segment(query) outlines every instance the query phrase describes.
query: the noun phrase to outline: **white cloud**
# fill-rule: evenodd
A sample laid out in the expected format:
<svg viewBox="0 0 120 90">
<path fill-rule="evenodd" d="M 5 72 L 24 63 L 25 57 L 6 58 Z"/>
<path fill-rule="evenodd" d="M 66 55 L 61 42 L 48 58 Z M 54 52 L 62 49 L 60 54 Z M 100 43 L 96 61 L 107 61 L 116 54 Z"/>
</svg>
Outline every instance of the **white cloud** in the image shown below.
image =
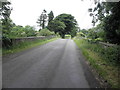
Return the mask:
<svg viewBox="0 0 120 90">
<path fill-rule="evenodd" d="M 88 0 L 87 1 L 75 0 L 11 0 L 13 8 L 13 10 L 11 14 L 11 17 L 13 21 L 14 22 L 18 25 L 24 25 L 22 26 L 29 25 L 37 25 L 36 20 L 37 22 L 38 17 L 41 13 L 43 9 L 46 9 L 48 13 L 52 10 L 55 16 L 56 16 L 60 14 L 64 13 L 73 14 L 71 15 L 75 16 L 76 20 L 77 20 L 80 27 L 81 28 L 87 28 L 91 27 L 91 18 L 89 16 L 88 12 L 87 12 L 89 7 L 91 6 L 92 2 Z"/>
</svg>

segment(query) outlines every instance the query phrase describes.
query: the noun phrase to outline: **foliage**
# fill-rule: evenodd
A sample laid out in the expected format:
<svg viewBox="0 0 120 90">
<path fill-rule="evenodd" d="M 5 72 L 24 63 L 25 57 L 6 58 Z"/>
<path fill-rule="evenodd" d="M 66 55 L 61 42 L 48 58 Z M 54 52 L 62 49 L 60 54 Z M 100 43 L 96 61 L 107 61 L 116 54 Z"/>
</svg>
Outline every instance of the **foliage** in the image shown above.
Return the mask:
<svg viewBox="0 0 120 90">
<path fill-rule="evenodd" d="M 14 26 L 11 30 L 10 34 L 9 32 L 9 37 L 11 38 L 24 37 L 36 36 L 36 32 L 34 27 L 28 25 L 24 27 L 19 25 L 18 26 Z"/>
<path fill-rule="evenodd" d="M 77 30 L 77 22 L 71 14 L 61 14 L 57 16 L 54 20 L 49 23 L 48 27 L 49 29 L 54 31 L 56 34 L 58 32 L 62 38 L 65 38 L 65 34 L 70 34 L 73 38 L 76 34 Z"/>
<path fill-rule="evenodd" d="M 37 23 L 38 23 L 40 27 L 42 27 L 43 30 L 45 28 L 45 24 L 47 21 L 47 13 L 46 15 L 47 11 L 45 10 L 44 9 L 38 20 L 37 19 Z"/>
<path fill-rule="evenodd" d="M 2 47 L 10 48 L 12 44 L 11 38 L 12 39 L 13 38 L 26 37 L 36 36 L 36 32 L 34 28 L 35 27 L 28 26 L 28 25 L 24 27 L 22 26 L 18 26 L 20 25 L 16 26 L 16 25 L 12 27 L 9 33 L 6 34 L 6 33 L 3 33 L 4 38 L 3 36 L 2 40 L 3 38 L 2 42 L 3 41 L 2 45 L 4 46 Z M 5 30 L 3 31 L 5 32 Z"/>
<path fill-rule="evenodd" d="M 6 41 L 1 44 L 3 44 L 7 43 L 6 44 L 8 43 L 7 47 L 9 47 L 11 43 L 9 36 L 9 34 L 14 24 L 13 23 L 11 19 L 10 20 L 10 16 L 12 8 L 10 7 L 11 3 L 8 1 L 6 2 L 2 2 L 2 8 L 0 8 L 0 12 L 1 14 L 0 15 L 1 19 L 0 17 L 0 22 L 2 25 L 2 34 L 3 32 L 2 36 L 2 40 Z"/>
<path fill-rule="evenodd" d="M 97 10 L 97 14 L 93 14 L 98 17 L 96 17 L 100 22 L 101 20 L 101 22 L 103 25 L 103 29 L 105 32 L 105 34 L 106 40 L 110 42 L 111 43 L 115 43 L 120 44 L 120 38 L 119 40 L 120 36 L 120 20 L 119 15 L 120 17 L 120 8 L 119 10 L 120 6 L 120 2 L 106 2 L 102 3 L 98 2 L 96 4 L 96 8 L 95 6 L 94 11 L 95 13 Z"/>
<path fill-rule="evenodd" d="M 120 52 L 120 46 L 110 47 L 104 47 L 98 44 L 92 44 L 83 39 L 76 39 L 74 40 L 78 46 L 82 51 L 83 53 L 86 57 L 89 62 L 90 65 L 95 68 L 95 69 L 100 76 L 104 78 L 104 80 L 108 82 L 111 86 L 112 88 L 116 88 L 120 87 L 118 83 L 119 83 L 118 80 L 119 79 L 118 74 L 118 70 L 120 63 L 120 56 L 119 58 L 120 54 L 119 56 Z"/>
<path fill-rule="evenodd" d="M 89 34 L 87 33 L 89 32 L 85 29 L 83 29 L 79 31 L 81 32 L 85 35 Z"/>
<path fill-rule="evenodd" d="M 84 41 L 82 42 L 85 43 L 84 48 L 88 49 L 89 50 L 93 51 L 97 53 L 99 53 L 100 56 L 104 58 L 103 59 L 109 62 L 110 63 L 115 64 L 117 64 L 115 65 L 120 64 L 120 56 L 119 58 L 120 54 L 119 56 L 120 52 L 120 46 L 116 45 L 118 46 L 109 47 L 105 47 L 101 45 L 98 43 L 89 43 L 88 40 L 84 39 L 80 41 Z M 118 64 L 118 62 L 119 62 L 119 63 Z"/>
<path fill-rule="evenodd" d="M 36 36 L 36 32 L 34 27 L 28 25 L 24 27 L 24 32 L 20 34 L 24 35 L 24 33 L 25 33 L 27 37 L 34 36 Z"/>
<path fill-rule="evenodd" d="M 40 30 L 38 34 L 38 36 L 47 36 L 54 35 L 54 32 L 49 31 L 46 27 L 45 29 Z"/>
<path fill-rule="evenodd" d="M 76 36 L 78 28 L 76 27 L 75 27 L 71 30 L 70 34 L 72 39 L 75 35 Z"/>
<path fill-rule="evenodd" d="M 2 30 L 3 36 L 2 34 L 4 40 L 4 37 L 9 38 L 9 33 L 10 33 L 13 26 L 13 23 L 11 19 L 9 18 L 5 19 L 2 19 Z"/>
<path fill-rule="evenodd" d="M 54 17 L 53 11 L 51 11 L 48 15 L 48 26 L 49 24 L 53 19 Z"/>
<path fill-rule="evenodd" d="M 8 19 L 9 18 L 11 13 L 12 7 L 10 5 L 12 4 L 8 1 L 4 2 L 0 2 L 2 3 L 2 8 L 0 8 L 0 16 L 4 19 Z"/>
<path fill-rule="evenodd" d="M 10 34 L 9 35 L 10 38 L 22 37 L 26 37 L 27 36 L 24 31 L 24 27 L 17 25 L 19 26 L 14 26 L 11 30 Z"/>
<path fill-rule="evenodd" d="M 65 30 L 65 34 L 70 34 L 70 33 L 73 29 L 74 28 L 76 27 L 77 23 L 77 21 L 73 18 L 75 17 L 70 14 L 62 14 L 58 15 L 55 19 L 61 21 L 62 23 L 63 21 L 66 26 Z"/>
<path fill-rule="evenodd" d="M 10 6 L 11 3 L 9 2 L 2 2 L 2 8 L 0 8 L 1 13 L 0 16 L 1 17 L 3 18 L 1 18 L 2 26 L 3 37 L 7 37 L 8 39 L 8 34 L 9 34 L 12 27 L 12 20 L 10 18 L 11 10 L 12 10 Z"/>
<path fill-rule="evenodd" d="M 65 32 L 64 31 L 64 30 L 66 26 L 64 23 L 58 20 L 53 20 L 49 23 L 48 28 L 48 29 L 55 32 L 56 35 L 57 31 L 61 37 L 64 38 L 64 36 L 63 36 Z"/>
<path fill-rule="evenodd" d="M 88 41 L 92 42 L 103 41 L 104 40 L 105 42 L 105 34 L 103 33 L 105 33 L 103 29 L 102 28 L 102 24 L 98 24 L 97 26 L 87 30 L 84 29 L 80 30 L 81 31 L 77 33 L 77 37 L 79 34 L 79 37 L 83 37 L 87 39 Z"/>
<path fill-rule="evenodd" d="M 119 55 L 120 52 L 120 47 L 118 46 L 110 47 L 106 47 L 105 49 L 105 47 L 98 44 L 94 44 L 86 43 L 89 44 L 85 46 L 85 48 L 90 50 L 91 51 L 95 51 L 93 52 L 99 53 L 100 56 L 109 63 L 112 64 L 116 64 L 114 65 L 120 64 L 120 59 L 118 59 L 119 57 L 118 53 Z M 118 62 L 119 62 L 119 63 L 118 64 Z"/>
<path fill-rule="evenodd" d="M 77 37 L 82 37 L 86 38 L 88 34 L 88 30 L 84 29 L 83 29 L 78 32 L 77 33 Z"/>
<path fill-rule="evenodd" d="M 95 28 L 91 28 L 93 29 L 89 29 L 88 32 L 89 32 L 87 36 L 89 38 L 94 39 L 98 38 Z"/>
<path fill-rule="evenodd" d="M 78 32 L 77 35 L 77 37 L 85 37 L 85 34 L 82 32 Z"/>
</svg>

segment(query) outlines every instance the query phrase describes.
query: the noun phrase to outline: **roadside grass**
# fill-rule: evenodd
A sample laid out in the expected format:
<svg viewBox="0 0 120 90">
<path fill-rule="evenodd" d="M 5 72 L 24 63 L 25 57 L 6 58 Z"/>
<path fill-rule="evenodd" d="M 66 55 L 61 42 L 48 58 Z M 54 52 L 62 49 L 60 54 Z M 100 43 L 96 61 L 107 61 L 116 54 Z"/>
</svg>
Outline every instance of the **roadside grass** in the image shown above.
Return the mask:
<svg viewBox="0 0 120 90">
<path fill-rule="evenodd" d="M 111 88 L 120 88 L 119 81 L 120 80 L 118 74 L 119 76 L 119 72 L 118 70 L 120 67 L 116 60 L 120 57 L 118 56 L 117 56 L 119 52 L 118 52 L 120 48 L 116 47 L 116 48 L 111 47 L 113 48 L 108 47 L 110 48 L 105 48 L 100 45 L 96 44 L 92 44 L 82 39 L 79 39 L 75 38 L 74 40 L 77 45 L 82 51 L 83 55 L 85 56 L 89 63 L 95 70 L 98 74 L 98 75 L 104 79 L 104 81 L 111 85 Z"/>
<path fill-rule="evenodd" d="M 40 40 L 28 41 L 22 42 L 18 44 L 11 46 L 13 47 L 7 48 L 3 48 L 2 51 L 2 55 L 4 56 L 10 54 L 16 53 L 27 49 L 41 45 L 45 44 L 52 41 L 59 39 L 57 38 L 53 38 L 51 39 L 44 39 Z"/>
</svg>

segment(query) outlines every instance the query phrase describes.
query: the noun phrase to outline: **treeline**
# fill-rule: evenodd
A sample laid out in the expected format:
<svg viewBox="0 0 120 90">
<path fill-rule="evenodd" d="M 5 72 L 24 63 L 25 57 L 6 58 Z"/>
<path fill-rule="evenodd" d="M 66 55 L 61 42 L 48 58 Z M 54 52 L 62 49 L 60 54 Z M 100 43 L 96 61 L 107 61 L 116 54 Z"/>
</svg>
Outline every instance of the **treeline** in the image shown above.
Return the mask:
<svg viewBox="0 0 120 90">
<path fill-rule="evenodd" d="M 48 11 L 44 10 L 43 11 L 39 18 L 37 22 L 39 25 L 41 29 L 39 30 L 47 28 L 48 29 L 51 31 L 52 31 L 56 34 L 58 34 L 63 38 L 65 38 L 66 33 L 67 34 L 71 35 L 71 37 L 72 37 L 76 36 L 78 29 L 78 27 L 76 19 L 70 14 L 66 14 L 64 13 L 59 15 L 55 17 L 54 18 L 54 14 L 52 10 L 51 12 L 47 14 L 47 12 Z M 45 24 L 48 23 L 47 25 Z"/>
<path fill-rule="evenodd" d="M 12 11 L 11 2 L 7 1 L 9 2 L 2 2 L 2 8 L 0 8 L 0 13 L 1 11 L 0 17 L 1 15 L 0 21 L 1 25 L 0 23 L 1 26 L 0 31 L 2 31 L 2 34 L 0 35 L 2 38 L 2 46 L 8 48 L 10 48 L 12 44 L 12 41 L 11 40 L 15 38 L 30 37 L 42 36 L 46 36 L 55 35 L 54 32 L 52 32 L 47 29 L 43 29 L 39 31 L 38 32 L 34 26 L 25 25 L 27 26 L 16 25 L 12 20 L 10 17 L 10 15 Z"/>
<path fill-rule="evenodd" d="M 37 21 L 38 24 L 40 28 L 38 32 L 35 28 L 36 27 L 30 26 L 29 25 L 22 27 L 24 26 L 18 25 L 17 25 L 11 20 L 10 15 L 12 11 L 11 2 L 7 1 L 9 2 L 2 2 L 2 8 L 0 8 L 1 13 L 1 17 L 3 18 L 0 19 L 2 24 L 2 31 L 1 29 L 2 33 L 2 36 L 3 44 L 5 40 L 5 42 L 9 42 L 9 43 L 11 42 L 10 39 L 13 38 L 25 37 L 46 36 L 55 35 L 59 35 L 63 38 L 65 38 L 66 33 L 67 34 L 71 35 L 71 37 L 74 37 L 77 33 L 78 29 L 77 22 L 74 17 L 70 14 L 61 14 L 55 17 L 54 18 L 54 14 L 52 10 L 49 14 L 46 10 L 43 10 L 43 11 Z"/>
<path fill-rule="evenodd" d="M 11 4 L 8 0 L 8 2 L 2 2 L 2 8 L 0 8 L 1 14 L 0 16 L 2 17 L 0 20 L 0 21 L 2 25 L 1 24 L 2 38 L 2 42 L 3 40 L 2 44 L 5 45 L 4 43 L 7 42 L 9 43 L 7 44 L 11 43 L 10 39 L 13 38 L 25 37 L 36 36 L 37 34 L 37 32 L 34 27 L 28 25 L 24 27 L 19 25 L 17 25 L 14 23 L 13 22 L 10 17 L 10 16 L 12 9 Z M 9 46 L 8 44 L 7 46 Z"/>
<path fill-rule="evenodd" d="M 24 27 L 20 25 L 16 25 L 11 19 L 10 16 L 12 9 L 12 7 L 10 7 L 11 3 L 9 2 L 2 2 L 2 8 L 0 8 L 1 13 L 2 11 L 1 16 L 3 18 L 0 19 L 1 21 L 2 27 L 1 25 L 2 29 L 1 27 L 2 31 L 1 29 L 2 33 L 3 40 L 4 39 L 9 38 L 7 39 L 11 38 L 26 37 L 37 36 L 41 35 L 45 36 L 49 35 L 54 34 L 54 33 L 47 30 L 37 31 L 35 27 L 34 26 L 30 26 L 28 25 L 24 26 Z M 44 33 L 46 34 L 43 34 Z"/>
<path fill-rule="evenodd" d="M 99 2 L 99 0 L 95 0 L 95 7 L 89 9 L 90 13 L 90 16 L 94 19 L 92 20 L 93 26 L 93 28 L 88 29 L 84 29 L 80 30 L 77 34 L 77 38 L 75 40 L 76 43 L 86 57 L 89 63 L 95 70 L 99 76 L 103 78 L 102 84 L 103 82 L 103 89 L 104 87 L 113 88 L 120 88 L 120 82 L 119 84 L 120 79 L 119 75 L 120 61 L 120 17 L 120 2 Z M 104 45 L 102 45 L 98 42 L 104 43 Z M 105 85 L 109 84 L 108 85 L 108 86 Z M 96 24 L 97 22 L 97 26 Z"/>
<path fill-rule="evenodd" d="M 89 49 L 95 51 L 104 56 L 107 60 L 111 62 L 120 63 L 120 56 L 119 58 L 120 48 L 120 20 L 119 15 L 120 17 L 120 2 L 95 2 L 95 7 L 91 9 L 91 8 L 89 9 L 90 13 L 91 14 L 89 15 L 93 17 L 93 21 L 92 22 L 94 27 L 89 29 L 84 29 L 80 30 L 77 34 L 78 38 L 79 37 L 85 38 L 83 39 L 86 40 L 91 46 L 90 45 Z M 109 45 L 110 44 L 114 44 L 114 46 L 112 47 L 104 47 L 100 46 L 97 42 L 104 42 Z M 95 25 L 95 24 L 99 22 L 99 24 Z M 98 45 L 95 47 L 93 46 Z"/>
<path fill-rule="evenodd" d="M 120 2 L 100 2 L 97 0 L 95 2 L 95 6 L 96 7 L 92 8 L 89 9 L 90 15 L 93 19 L 92 22 L 94 27 L 90 29 L 86 30 L 81 30 L 82 34 L 90 39 L 95 40 L 99 40 L 105 42 L 113 43 L 114 44 L 118 44 L 119 46 L 120 42 L 120 17 L 119 19 L 120 13 Z M 99 23 L 97 26 L 94 24 Z"/>
</svg>

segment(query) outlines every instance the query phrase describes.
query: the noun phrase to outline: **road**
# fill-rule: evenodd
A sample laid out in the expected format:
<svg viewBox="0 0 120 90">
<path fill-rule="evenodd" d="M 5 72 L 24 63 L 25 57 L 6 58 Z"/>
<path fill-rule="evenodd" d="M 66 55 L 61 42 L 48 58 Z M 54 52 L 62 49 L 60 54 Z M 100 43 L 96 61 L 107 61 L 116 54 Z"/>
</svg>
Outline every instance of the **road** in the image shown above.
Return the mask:
<svg viewBox="0 0 120 90">
<path fill-rule="evenodd" d="M 99 87 L 99 83 L 95 78 L 94 76 L 85 62 L 85 60 L 81 53 L 77 52 L 79 51 L 76 45 L 73 40 L 69 39 L 60 39 L 55 41 L 54 41 L 41 46 L 36 47 L 22 52 L 5 57 L 3 57 L 3 88 L 92 88 Z"/>
</svg>

